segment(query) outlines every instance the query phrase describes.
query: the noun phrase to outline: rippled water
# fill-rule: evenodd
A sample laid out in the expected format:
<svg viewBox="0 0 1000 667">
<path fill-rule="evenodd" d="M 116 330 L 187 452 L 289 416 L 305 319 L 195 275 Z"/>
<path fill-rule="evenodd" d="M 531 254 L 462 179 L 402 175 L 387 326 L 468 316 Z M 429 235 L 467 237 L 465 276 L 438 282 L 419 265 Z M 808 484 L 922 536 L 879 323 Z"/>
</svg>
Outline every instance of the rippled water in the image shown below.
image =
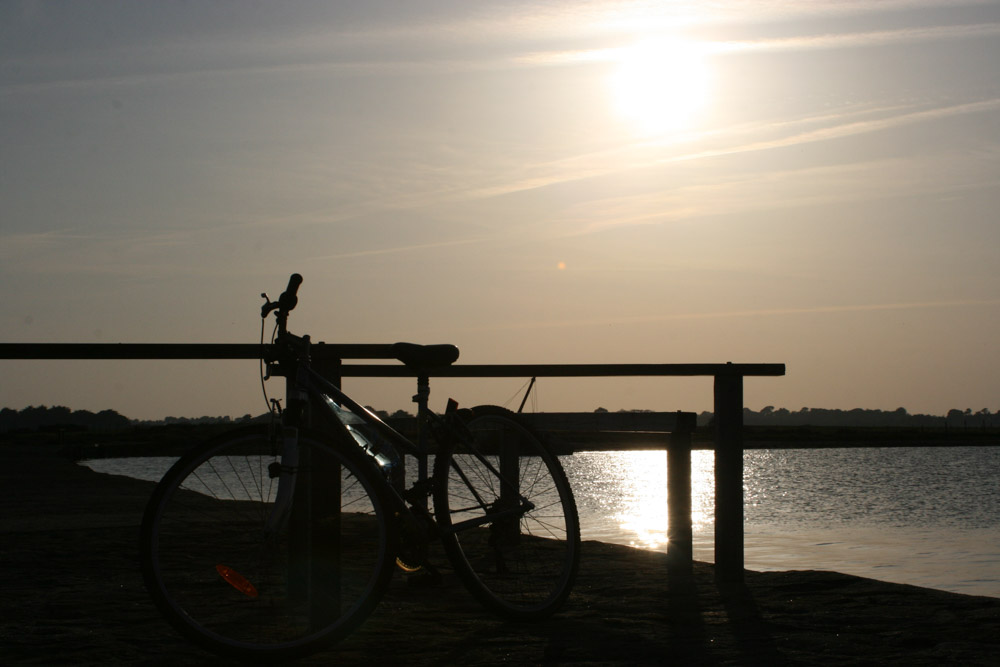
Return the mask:
<svg viewBox="0 0 1000 667">
<path fill-rule="evenodd" d="M 965 593 L 1000 597 L 1000 447 L 950 447 L 938 448 L 789 449 L 747 451 L 744 458 L 745 560 L 748 570 L 823 569 Z M 562 459 L 577 498 L 584 538 L 658 550 L 667 550 L 666 453 L 661 451 L 579 453 Z M 692 452 L 692 505 L 695 559 L 713 562 L 714 480 L 712 451 Z M 94 470 L 154 480 L 160 478 L 171 459 L 138 458 L 85 461 Z"/>
<path fill-rule="evenodd" d="M 745 562 L 748 570 L 823 569 L 965 593 L 1000 597 L 1000 447 L 950 447 L 940 448 L 789 449 L 747 451 L 744 456 Z M 667 550 L 666 456 L 665 452 L 585 452 L 563 459 L 578 501 L 585 538 L 622 543 L 655 550 Z M 692 510 L 695 559 L 714 562 L 714 490 L 713 453 L 709 451 L 692 452 Z"/>
</svg>

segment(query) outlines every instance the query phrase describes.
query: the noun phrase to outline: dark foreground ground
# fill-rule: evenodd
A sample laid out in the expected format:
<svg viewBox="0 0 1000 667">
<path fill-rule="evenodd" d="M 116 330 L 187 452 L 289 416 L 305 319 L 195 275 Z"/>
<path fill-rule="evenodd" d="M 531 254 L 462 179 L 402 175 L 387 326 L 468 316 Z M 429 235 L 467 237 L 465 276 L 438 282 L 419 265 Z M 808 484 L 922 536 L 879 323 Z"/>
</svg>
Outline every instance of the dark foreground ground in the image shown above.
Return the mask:
<svg viewBox="0 0 1000 667">
<path fill-rule="evenodd" d="M 997 665 L 1000 654 L 1000 599 L 960 595 L 825 572 L 747 573 L 745 586 L 719 588 L 710 565 L 697 564 L 692 579 L 670 581 L 665 572 L 664 555 L 587 541 L 577 588 L 566 611 L 548 622 L 530 626 L 501 621 L 481 609 L 459 585 L 424 590 L 397 584 L 362 630 L 332 650 L 304 660 L 302 664 L 389 665 L 519 664 L 628 665 L 750 665 L 813 664 Z M 185 643 L 162 621 L 145 594 L 137 568 L 137 535 L 141 512 L 151 484 L 93 473 L 60 456 L 56 446 L 0 445 L 0 662 L 5 664 L 74 665 L 141 664 L 220 664 L 218 659 Z"/>
</svg>

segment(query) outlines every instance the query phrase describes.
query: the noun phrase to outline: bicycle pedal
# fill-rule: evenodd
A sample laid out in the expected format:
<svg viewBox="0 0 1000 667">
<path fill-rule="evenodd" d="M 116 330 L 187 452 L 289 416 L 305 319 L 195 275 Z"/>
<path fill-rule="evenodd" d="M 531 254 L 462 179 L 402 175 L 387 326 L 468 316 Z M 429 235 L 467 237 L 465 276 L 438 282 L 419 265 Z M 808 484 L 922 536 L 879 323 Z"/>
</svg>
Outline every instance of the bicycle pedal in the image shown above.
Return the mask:
<svg viewBox="0 0 1000 667">
<path fill-rule="evenodd" d="M 421 503 L 432 495 L 433 491 L 433 484 L 431 479 L 416 482 L 408 489 L 404 490 L 401 495 L 405 501 L 411 505 L 416 505 Z"/>
</svg>

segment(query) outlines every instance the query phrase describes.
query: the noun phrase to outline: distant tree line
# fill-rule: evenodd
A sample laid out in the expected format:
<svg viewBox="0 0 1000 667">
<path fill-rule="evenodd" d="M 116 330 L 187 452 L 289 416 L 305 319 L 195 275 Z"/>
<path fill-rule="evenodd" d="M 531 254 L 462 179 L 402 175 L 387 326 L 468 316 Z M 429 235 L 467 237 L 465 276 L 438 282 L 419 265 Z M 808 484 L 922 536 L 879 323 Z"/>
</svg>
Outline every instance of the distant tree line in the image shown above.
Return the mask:
<svg viewBox="0 0 1000 667">
<path fill-rule="evenodd" d="M 230 416 L 205 416 L 192 418 L 186 417 L 178 417 L 168 416 L 161 420 L 132 420 L 131 422 L 134 426 L 145 427 L 171 425 L 192 425 L 215 424 L 243 424 L 251 422 L 261 418 L 247 414 L 236 419 Z"/>
<path fill-rule="evenodd" d="M 1000 428 L 1000 411 L 992 413 L 986 408 L 979 411 L 952 409 L 944 416 L 908 413 L 903 407 L 890 411 L 857 408 L 850 410 L 803 408 L 797 411 L 790 411 L 783 408 L 777 409 L 769 405 L 758 412 L 744 408 L 744 424 L 750 426 L 841 426 L 845 427 L 966 428 Z M 698 418 L 699 425 L 710 423 L 714 415 L 710 412 L 701 412 Z"/>
<path fill-rule="evenodd" d="M 87 430 L 116 431 L 128 428 L 132 425 L 132 421 L 113 410 L 104 410 L 96 413 L 85 410 L 74 410 L 61 406 L 48 407 L 44 406 L 30 406 L 19 411 L 7 408 L 0 409 L 0 432 L 51 430 L 71 430 L 82 431 Z"/>
<path fill-rule="evenodd" d="M 987 408 L 978 411 L 953 409 L 943 416 L 911 414 L 901 407 L 891 411 L 860 409 L 845 410 L 805 408 L 795 411 L 768 406 L 758 411 L 744 408 L 744 424 L 751 426 L 811 426 L 941 428 L 1000 428 L 1000 411 L 992 412 Z M 162 420 L 131 420 L 113 410 L 104 410 L 96 413 L 85 410 L 72 410 L 63 406 L 30 406 L 19 411 L 7 408 L 0 409 L 0 432 L 47 430 L 88 430 L 115 431 L 137 426 L 141 427 L 166 425 L 237 424 L 266 419 L 267 415 L 255 417 L 249 414 L 235 419 L 229 416 L 177 417 L 167 417 Z M 376 410 L 382 418 L 399 419 L 413 416 L 402 410 L 398 410 L 391 414 Z M 698 425 L 711 424 L 714 414 L 708 411 L 698 414 Z M 608 412 L 603 407 L 594 412 Z"/>
<path fill-rule="evenodd" d="M 118 431 L 135 427 L 143 428 L 148 427 L 184 425 L 245 424 L 270 419 L 267 413 L 255 417 L 249 413 L 237 418 L 226 416 L 179 417 L 169 416 L 159 420 L 132 420 L 113 410 L 106 410 L 96 413 L 85 410 L 72 410 L 63 406 L 48 407 L 44 406 L 30 406 L 19 411 L 8 408 L 0 409 L 0 434 L 18 431 Z M 410 416 L 402 410 L 393 413 L 392 417 Z M 379 415 L 385 418 L 390 415 L 380 410 Z"/>
</svg>

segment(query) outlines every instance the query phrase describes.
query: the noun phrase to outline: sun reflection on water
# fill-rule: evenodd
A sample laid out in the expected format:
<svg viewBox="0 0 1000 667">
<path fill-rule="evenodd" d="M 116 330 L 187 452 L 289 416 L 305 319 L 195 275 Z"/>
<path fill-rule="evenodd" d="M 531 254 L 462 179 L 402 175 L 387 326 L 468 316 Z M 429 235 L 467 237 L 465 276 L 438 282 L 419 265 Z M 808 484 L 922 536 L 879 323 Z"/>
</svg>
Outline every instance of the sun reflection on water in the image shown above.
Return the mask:
<svg viewBox="0 0 1000 667">
<path fill-rule="evenodd" d="M 660 551 L 666 550 L 668 543 L 669 517 L 668 512 L 666 451 L 648 451 L 579 453 L 562 461 L 571 477 L 584 526 L 584 538 L 622 542 L 623 535 L 631 546 Z M 695 451 L 692 455 L 692 520 L 695 533 L 711 532 L 714 518 L 714 470 L 711 452 Z"/>
<path fill-rule="evenodd" d="M 616 457 L 616 473 L 622 481 L 618 509 L 611 517 L 622 531 L 634 536 L 632 546 L 650 549 L 661 549 L 667 545 L 668 512 L 667 503 L 665 453 L 661 451 L 634 452 L 631 457 Z"/>
<path fill-rule="evenodd" d="M 714 532 L 714 506 L 715 494 L 714 487 L 715 483 L 714 472 L 714 452 L 706 450 L 692 451 L 691 467 L 692 519 L 694 533 Z"/>
</svg>

